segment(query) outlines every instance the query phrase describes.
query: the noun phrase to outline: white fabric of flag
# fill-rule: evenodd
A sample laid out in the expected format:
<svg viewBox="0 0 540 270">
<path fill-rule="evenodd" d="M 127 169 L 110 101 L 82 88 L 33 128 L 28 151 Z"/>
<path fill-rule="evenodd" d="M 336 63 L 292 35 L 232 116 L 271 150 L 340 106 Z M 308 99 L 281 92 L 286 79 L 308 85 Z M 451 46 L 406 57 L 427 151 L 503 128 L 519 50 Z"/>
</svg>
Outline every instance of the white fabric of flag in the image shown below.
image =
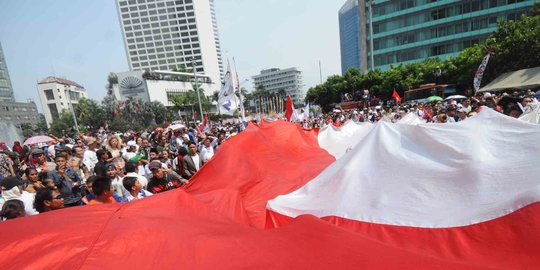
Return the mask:
<svg viewBox="0 0 540 270">
<path fill-rule="evenodd" d="M 219 111 L 221 114 L 232 115 L 234 114 L 238 107 L 238 100 L 234 92 L 234 86 L 233 79 L 230 67 L 230 64 L 228 64 L 227 71 L 224 77 L 224 83 L 219 93 L 218 98 Z"/>
</svg>

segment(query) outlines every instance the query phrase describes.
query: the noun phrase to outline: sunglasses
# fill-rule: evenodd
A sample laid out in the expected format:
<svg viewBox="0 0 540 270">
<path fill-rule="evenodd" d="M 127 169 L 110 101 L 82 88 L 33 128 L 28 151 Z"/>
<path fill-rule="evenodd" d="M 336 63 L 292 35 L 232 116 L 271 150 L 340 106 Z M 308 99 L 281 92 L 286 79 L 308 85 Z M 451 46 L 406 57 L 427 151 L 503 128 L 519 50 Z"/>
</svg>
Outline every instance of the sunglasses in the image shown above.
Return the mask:
<svg viewBox="0 0 540 270">
<path fill-rule="evenodd" d="M 63 196 L 60 194 L 56 196 L 52 199 L 55 200 L 59 200 L 63 199 Z"/>
</svg>

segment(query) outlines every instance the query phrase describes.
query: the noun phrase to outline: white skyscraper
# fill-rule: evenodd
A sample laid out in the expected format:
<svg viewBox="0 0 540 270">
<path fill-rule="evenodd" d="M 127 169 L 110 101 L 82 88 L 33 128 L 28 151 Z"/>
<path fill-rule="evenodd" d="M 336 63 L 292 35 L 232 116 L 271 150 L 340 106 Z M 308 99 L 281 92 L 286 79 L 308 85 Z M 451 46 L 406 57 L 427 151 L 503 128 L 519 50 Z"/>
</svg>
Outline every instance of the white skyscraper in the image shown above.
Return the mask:
<svg viewBox="0 0 540 270">
<path fill-rule="evenodd" d="M 262 70 L 259 75 L 252 76 L 253 81 L 255 88 L 263 87 L 263 89 L 272 93 L 277 93 L 281 90 L 285 91 L 286 95 L 290 95 L 294 104 L 299 105 L 304 103 L 305 94 L 303 90 L 303 86 L 302 72 L 294 67 L 285 69 L 273 68 Z"/>
<path fill-rule="evenodd" d="M 128 57 L 128 61 L 131 70 L 165 70 L 182 69 L 191 70 L 193 58 L 196 62 L 197 73 L 210 77 L 218 90 L 221 83 L 221 77 L 223 73 L 221 51 L 213 0 L 116 0 L 125 46 Z"/>
</svg>

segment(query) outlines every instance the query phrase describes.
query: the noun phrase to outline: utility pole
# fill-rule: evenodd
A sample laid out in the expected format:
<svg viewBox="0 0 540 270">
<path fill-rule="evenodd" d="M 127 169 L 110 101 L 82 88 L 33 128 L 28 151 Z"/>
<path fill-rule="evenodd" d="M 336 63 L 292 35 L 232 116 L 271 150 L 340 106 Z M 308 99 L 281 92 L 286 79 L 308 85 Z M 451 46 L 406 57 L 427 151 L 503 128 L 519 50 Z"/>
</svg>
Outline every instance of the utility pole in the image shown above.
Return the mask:
<svg viewBox="0 0 540 270">
<path fill-rule="evenodd" d="M 374 54 L 373 35 L 373 22 L 372 5 L 374 4 L 374 0 L 370 0 L 369 3 L 369 20 L 370 36 L 369 41 L 370 39 L 370 52 L 371 70 L 374 70 Z"/>
<path fill-rule="evenodd" d="M 201 101 L 199 88 L 198 87 L 198 83 L 196 71 L 196 63 L 194 58 L 192 58 L 192 64 L 194 76 L 195 84 L 195 90 L 197 94 L 199 105 L 201 121 L 202 124 L 204 122 L 204 118 Z"/>
<path fill-rule="evenodd" d="M 320 78 L 320 83 L 322 84 L 323 83 L 322 78 L 322 73 L 321 60 L 319 60 L 319 64 Z"/>
<path fill-rule="evenodd" d="M 68 105 L 72 114 L 74 120 L 74 124 L 76 129 L 77 135 L 77 137 L 80 136 L 80 132 L 78 126 L 76 116 L 72 105 L 71 98 L 69 92 L 69 91 L 66 87 L 65 90 L 65 95 L 68 100 Z"/>
<path fill-rule="evenodd" d="M 358 0 L 359 27 L 360 37 L 359 43 L 360 53 L 360 70 L 362 74 L 366 74 L 368 69 L 367 60 L 367 46 L 366 23 L 366 5 L 365 1 L 360 0 L 359 2 Z"/>
</svg>

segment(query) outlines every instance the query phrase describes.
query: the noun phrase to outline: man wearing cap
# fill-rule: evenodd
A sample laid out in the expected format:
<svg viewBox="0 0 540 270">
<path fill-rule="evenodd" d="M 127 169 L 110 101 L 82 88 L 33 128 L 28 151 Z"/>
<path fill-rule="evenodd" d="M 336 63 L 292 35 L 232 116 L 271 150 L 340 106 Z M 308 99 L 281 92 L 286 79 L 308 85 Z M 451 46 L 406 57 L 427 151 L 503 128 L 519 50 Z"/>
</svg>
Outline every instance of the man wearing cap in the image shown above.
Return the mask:
<svg viewBox="0 0 540 270">
<path fill-rule="evenodd" d="M 2 190 L 2 197 L 0 197 L 0 210 L 6 201 L 13 200 L 19 200 L 24 203 L 26 215 L 34 215 L 39 213 L 34 209 L 33 205 L 34 199 L 34 194 L 30 193 L 23 190 L 23 181 L 19 178 L 15 176 L 10 176 L 5 178 L 0 181 L 0 185 Z"/>
<path fill-rule="evenodd" d="M 457 122 L 466 120 L 467 118 L 467 114 L 468 114 L 464 108 L 462 107 L 457 110 L 457 113 L 458 119 L 456 120 Z"/>
<path fill-rule="evenodd" d="M 175 189 L 181 186 L 185 183 L 187 183 L 187 180 L 182 178 L 182 177 L 173 171 L 168 169 L 164 169 L 160 161 L 156 160 L 149 163 L 149 168 L 152 173 L 152 176 L 149 181 L 147 190 L 155 194 L 158 193 L 170 190 Z"/>
<path fill-rule="evenodd" d="M 54 170 L 56 166 L 53 162 L 48 162 L 43 150 L 39 149 L 33 149 L 31 153 L 32 157 L 36 160 L 36 162 L 35 166 L 38 172 L 49 172 Z"/>
</svg>

